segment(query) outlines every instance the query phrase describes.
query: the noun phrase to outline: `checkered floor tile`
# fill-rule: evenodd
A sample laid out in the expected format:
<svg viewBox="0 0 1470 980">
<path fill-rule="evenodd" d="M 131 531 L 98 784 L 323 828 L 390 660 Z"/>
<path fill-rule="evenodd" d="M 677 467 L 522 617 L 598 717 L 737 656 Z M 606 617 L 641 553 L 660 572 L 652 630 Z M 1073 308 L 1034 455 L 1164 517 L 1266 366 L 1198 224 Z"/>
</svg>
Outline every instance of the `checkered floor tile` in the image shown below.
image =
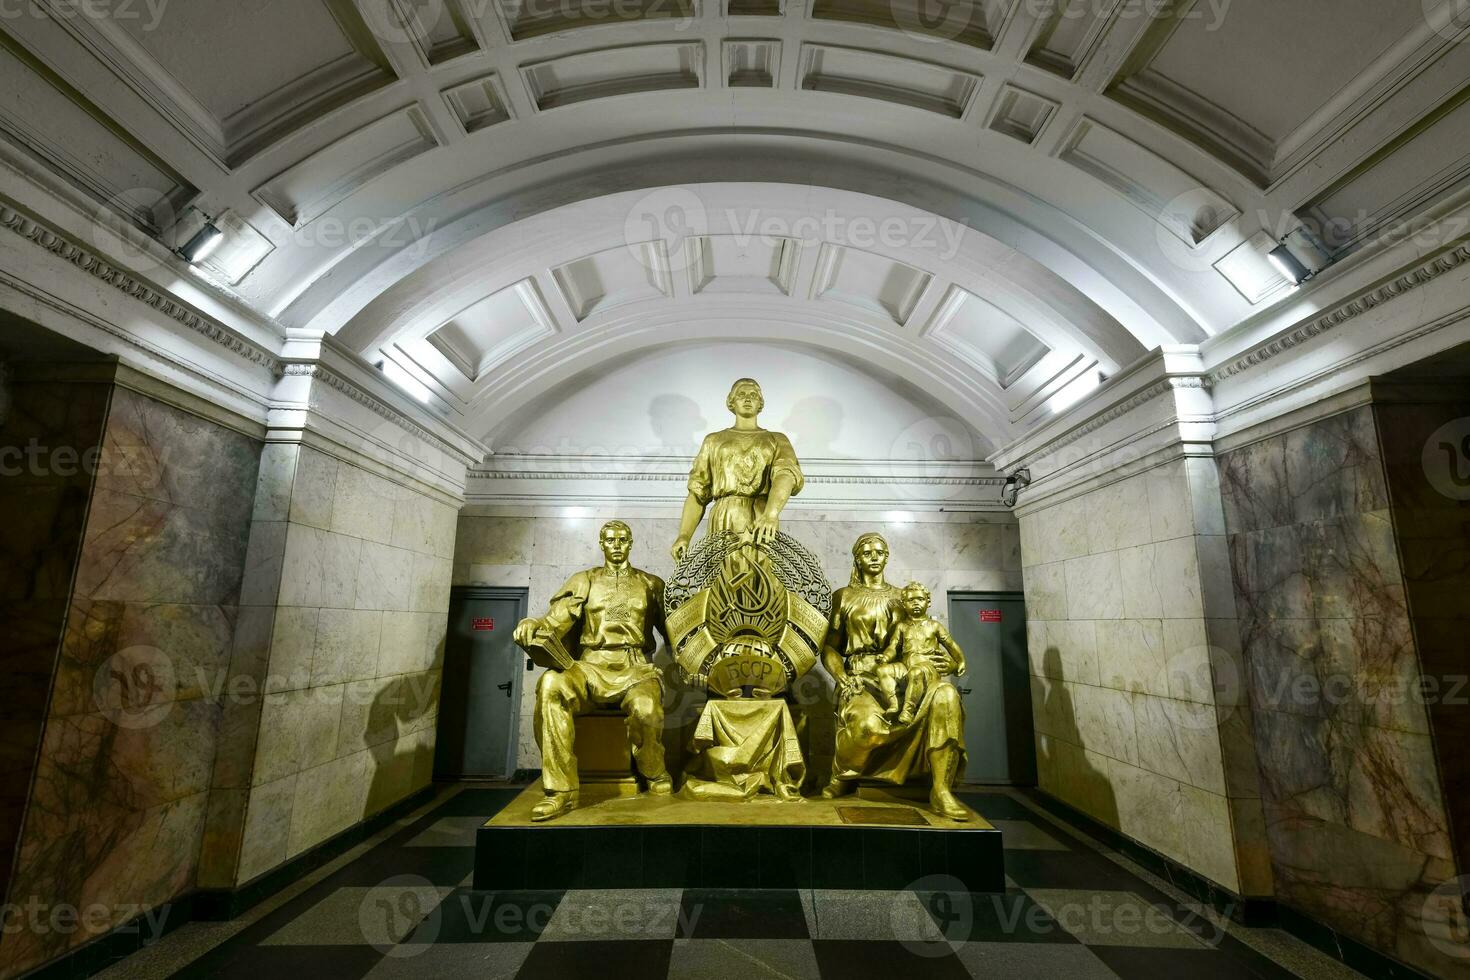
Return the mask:
<svg viewBox="0 0 1470 980">
<path fill-rule="evenodd" d="M 966 800 L 1003 830 L 1010 888 L 1002 894 L 903 891 L 666 889 L 478 892 L 469 887 L 476 827 L 510 801 L 515 790 L 467 789 L 173 974 L 185 977 L 410 978 L 597 978 L 621 976 L 758 980 L 885 977 L 987 977 L 1107 980 L 1180 976 L 1269 980 L 1296 976 L 1065 830 L 1030 805 L 1022 792 L 969 793 Z"/>
</svg>

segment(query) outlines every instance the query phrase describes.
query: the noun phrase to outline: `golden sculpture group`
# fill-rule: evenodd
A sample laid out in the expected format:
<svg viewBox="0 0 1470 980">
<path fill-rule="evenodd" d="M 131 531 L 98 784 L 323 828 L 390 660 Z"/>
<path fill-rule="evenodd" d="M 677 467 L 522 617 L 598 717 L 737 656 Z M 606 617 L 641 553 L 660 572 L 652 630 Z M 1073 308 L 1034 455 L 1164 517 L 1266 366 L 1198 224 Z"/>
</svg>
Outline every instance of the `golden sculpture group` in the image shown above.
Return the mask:
<svg viewBox="0 0 1470 980">
<path fill-rule="evenodd" d="M 599 533 L 605 564 L 573 575 L 555 595 L 545 616 L 522 621 L 514 640 L 548 669 L 536 687 L 535 735 L 542 754 L 545 797 L 532 811 L 533 820 L 550 820 L 577 806 L 579 794 L 574 717 L 597 707 L 617 706 L 626 716 L 629 743 L 650 795 L 673 793 L 662 742 L 664 684 L 650 658 L 662 633 L 686 683 L 709 693 L 692 740 L 694 755 L 682 772 L 681 795 L 696 799 L 749 800 L 762 791 L 798 803 L 806 765 L 787 695 L 819 659 L 836 684 L 836 736 L 832 779 L 821 794 L 830 799 L 850 794 L 863 779 L 898 785 L 929 775 L 931 810 L 952 820 L 970 816 L 951 791 L 965 764 L 963 707 L 957 689 L 943 677 L 965 672 L 964 655 L 942 625 L 928 616 L 929 592 L 916 582 L 901 590 L 885 582 L 889 546 L 877 531 L 862 535 L 854 545 L 850 584 L 831 594 L 814 558 L 780 528 L 780 514 L 805 481 L 790 439 L 756 424 L 764 403 L 758 383 L 741 378 L 726 399 L 736 425 L 707 436 L 694 460 L 673 557 L 677 564 L 675 587 L 631 565 L 632 531 L 622 521 L 609 521 Z M 692 536 L 709 511 L 708 536 L 691 549 Z"/>
</svg>

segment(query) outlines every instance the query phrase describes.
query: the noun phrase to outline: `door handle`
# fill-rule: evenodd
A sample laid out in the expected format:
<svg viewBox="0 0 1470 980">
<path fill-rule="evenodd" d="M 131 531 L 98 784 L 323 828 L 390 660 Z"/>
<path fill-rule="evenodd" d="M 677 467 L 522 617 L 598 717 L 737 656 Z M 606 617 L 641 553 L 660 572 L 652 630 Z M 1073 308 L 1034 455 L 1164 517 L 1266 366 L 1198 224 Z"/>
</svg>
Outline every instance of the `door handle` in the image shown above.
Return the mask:
<svg viewBox="0 0 1470 980">
<path fill-rule="evenodd" d="M 511 697 L 512 684 L 510 681 L 497 685 L 498 689 L 505 692 L 507 698 Z"/>
</svg>

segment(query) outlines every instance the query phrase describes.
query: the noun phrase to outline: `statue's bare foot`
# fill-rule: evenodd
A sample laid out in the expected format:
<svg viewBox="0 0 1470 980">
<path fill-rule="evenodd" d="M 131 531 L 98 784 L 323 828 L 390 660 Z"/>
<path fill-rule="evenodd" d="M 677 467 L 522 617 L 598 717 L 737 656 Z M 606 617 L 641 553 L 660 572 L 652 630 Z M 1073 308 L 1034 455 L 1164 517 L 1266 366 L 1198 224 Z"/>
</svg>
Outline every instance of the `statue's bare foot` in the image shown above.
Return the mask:
<svg viewBox="0 0 1470 980">
<path fill-rule="evenodd" d="M 648 785 L 648 793 L 657 796 L 666 796 L 672 794 L 673 790 L 673 784 L 670 776 L 666 774 L 650 779 Z"/>
<path fill-rule="evenodd" d="M 935 788 L 931 791 L 930 804 L 933 811 L 942 816 L 955 821 L 968 821 L 970 817 L 969 812 L 948 789 Z"/>
<path fill-rule="evenodd" d="M 548 793 L 545 799 L 532 808 L 531 819 L 537 822 L 547 821 L 569 812 L 576 807 L 578 800 L 578 795 L 576 791 L 569 792 L 556 792 Z"/>
<path fill-rule="evenodd" d="M 777 798 L 784 802 L 792 802 L 803 803 L 807 801 L 801 794 L 798 788 L 792 786 L 778 785 L 774 789 L 774 793 Z"/>
<path fill-rule="evenodd" d="M 851 794 L 856 788 L 856 781 L 833 778 L 822 792 L 822 797 L 826 799 L 834 799 Z"/>
</svg>

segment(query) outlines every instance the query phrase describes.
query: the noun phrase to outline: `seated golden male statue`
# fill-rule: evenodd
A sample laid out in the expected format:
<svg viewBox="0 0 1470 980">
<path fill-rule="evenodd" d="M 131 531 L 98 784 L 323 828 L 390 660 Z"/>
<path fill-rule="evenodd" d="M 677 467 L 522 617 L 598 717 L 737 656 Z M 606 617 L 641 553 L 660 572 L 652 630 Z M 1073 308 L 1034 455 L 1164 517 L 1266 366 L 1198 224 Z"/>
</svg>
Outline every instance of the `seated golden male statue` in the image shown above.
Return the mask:
<svg viewBox="0 0 1470 980">
<path fill-rule="evenodd" d="M 637 764 L 654 795 L 671 794 L 673 785 L 666 769 L 662 741 L 663 711 L 661 679 L 649 658 L 656 647 L 655 629 L 667 636 L 663 620 L 664 580 L 629 564 L 634 535 L 626 523 L 610 520 L 599 532 L 605 561 L 603 566 L 576 573 L 557 591 L 545 616 L 523 620 L 514 631 L 514 640 L 526 650 L 563 649 L 572 656 L 562 669 L 548 669 L 536 687 L 535 736 L 541 752 L 545 799 L 533 808 L 532 818 L 540 822 L 562 815 L 577 806 L 579 785 L 575 743 L 575 717 L 601 706 L 618 706 L 627 714 L 627 727 Z"/>
</svg>

